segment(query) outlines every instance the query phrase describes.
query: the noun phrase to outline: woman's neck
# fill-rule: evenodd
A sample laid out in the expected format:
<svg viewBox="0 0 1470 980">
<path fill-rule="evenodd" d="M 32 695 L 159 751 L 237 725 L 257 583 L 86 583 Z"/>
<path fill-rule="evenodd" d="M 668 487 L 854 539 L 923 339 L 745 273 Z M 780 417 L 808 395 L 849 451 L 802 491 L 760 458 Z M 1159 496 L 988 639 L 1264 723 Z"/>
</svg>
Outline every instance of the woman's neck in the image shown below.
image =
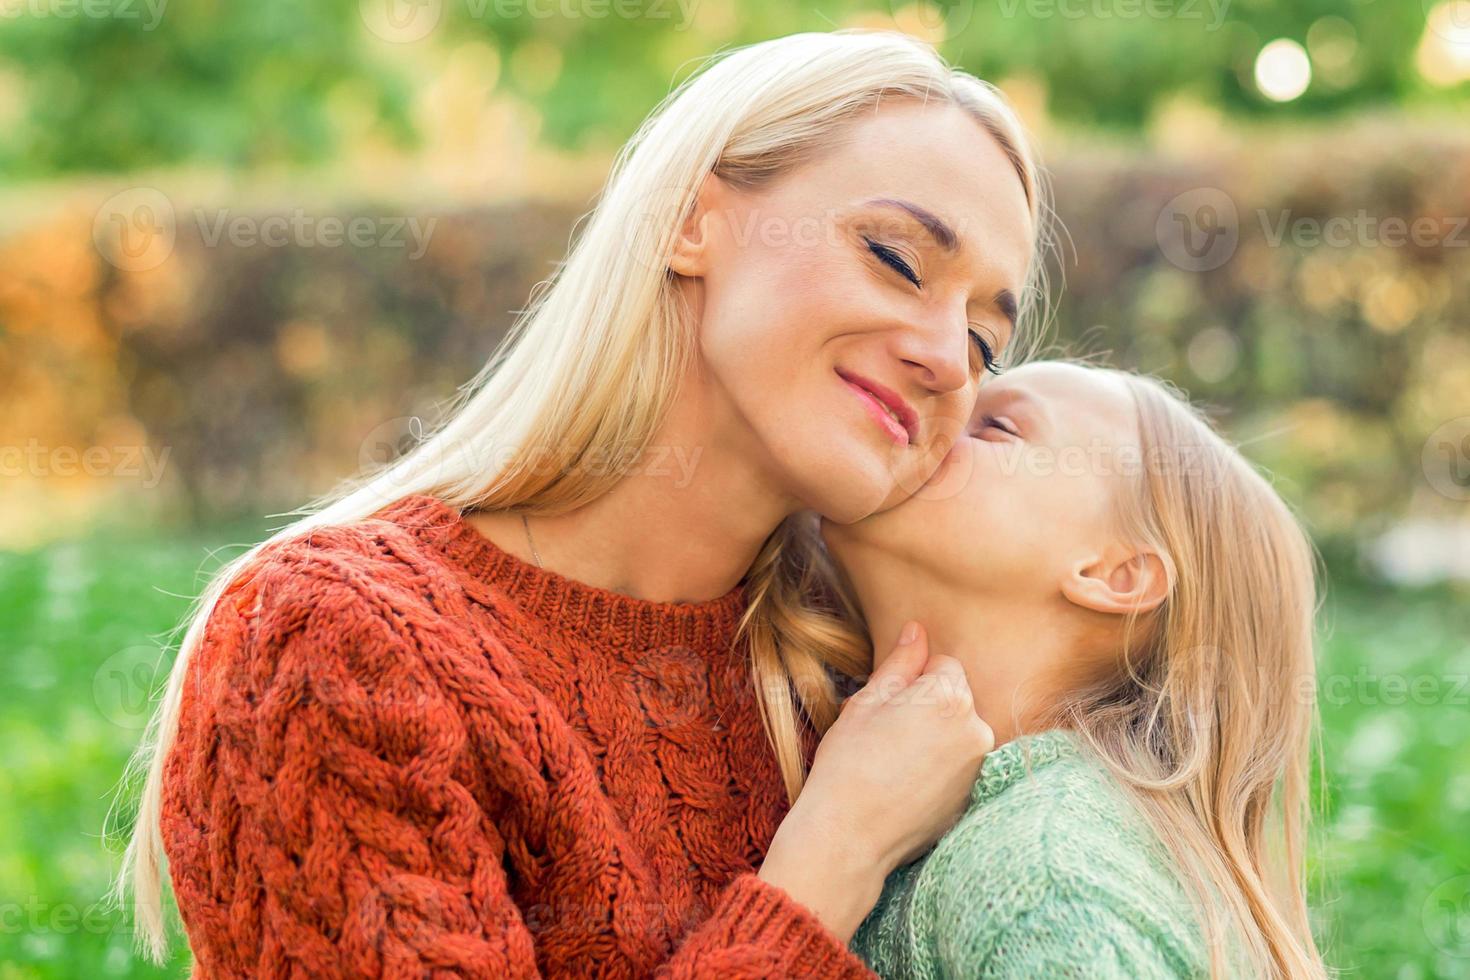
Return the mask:
<svg viewBox="0 0 1470 980">
<path fill-rule="evenodd" d="M 760 463 L 762 450 L 742 427 L 714 419 L 697 398 L 678 398 L 641 458 L 630 463 L 626 474 L 610 491 L 565 514 L 530 516 L 529 525 L 536 552 L 546 567 L 577 581 L 656 602 L 698 602 L 721 596 L 735 587 L 750 568 L 762 545 L 782 519 L 799 508 L 799 503 L 778 493 Z M 530 561 L 532 552 L 519 516 L 500 512 L 467 513 L 466 520 L 502 548 Z"/>
</svg>

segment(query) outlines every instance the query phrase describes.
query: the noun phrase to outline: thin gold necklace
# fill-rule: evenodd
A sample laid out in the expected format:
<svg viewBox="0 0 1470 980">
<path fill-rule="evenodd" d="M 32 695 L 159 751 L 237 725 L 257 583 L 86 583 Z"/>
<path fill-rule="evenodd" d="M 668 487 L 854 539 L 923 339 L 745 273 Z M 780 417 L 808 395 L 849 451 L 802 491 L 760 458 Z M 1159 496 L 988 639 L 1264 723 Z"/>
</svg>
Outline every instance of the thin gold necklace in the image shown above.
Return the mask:
<svg viewBox="0 0 1470 980">
<path fill-rule="evenodd" d="M 521 516 L 527 539 L 533 558 L 538 568 L 544 568 L 541 558 L 535 544 L 530 528 L 527 514 L 523 512 Z"/>
</svg>

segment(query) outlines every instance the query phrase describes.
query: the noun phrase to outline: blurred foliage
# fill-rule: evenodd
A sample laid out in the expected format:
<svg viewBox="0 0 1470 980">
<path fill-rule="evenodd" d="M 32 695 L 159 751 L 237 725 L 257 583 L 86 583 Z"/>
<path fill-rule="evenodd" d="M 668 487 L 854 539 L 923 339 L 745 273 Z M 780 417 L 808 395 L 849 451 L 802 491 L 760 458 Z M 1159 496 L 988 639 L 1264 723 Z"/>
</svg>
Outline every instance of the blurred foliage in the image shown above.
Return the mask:
<svg viewBox="0 0 1470 980">
<path fill-rule="evenodd" d="M 1451 497 L 1430 487 L 1422 458 L 1427 436 L 1443 425 L 1470 412 L 1470 131 L 1452 134 L 1385 120 L 1369 120 L 1350 127 L 1214 138 L 1209 157 L 1152 159 L 1127 150 L 1052 153 L 1057 206 L 1068 237 L 1056 281 L 1065 280 L 1056 315 L 1062 351 L 1110 353 L 1114 362 L 1169 378 L 1206 406 L 1250 456 L 1274 471 L 1284 494 L 1301 508 L 1319 541 L 1371 533 L 1408 511 L 1445 516 L 1462 512 L 1470 492 Z M 1227 234 L 1217 255 L 1188 253 L 1175 217 L 1189 222 L 1188 232 L 1202 249 L 1206 214 Z M 1418 225 L 1418 241 L 1398 230 Z"/>
<path fill-rule="evenodd" d="M 88 238 L 94 211 L 75 201 L 0 244 L 0 327 L 8 353 L 0 368 L 7 407 L 0 430 L 7 446 L 37 441 L 56 471 L 8 484 L 48 499 L 138 491 L 131 506 L 193 515 L 199 523 L 300 503 L 355 471 L 388 460 L 483 363 L 534 285 L 562 255 L 579 210 L 566 203 L 521 203 L 439 213 L 384 201 L 308 215 L 313 221 L 367 219 L 376 236 L 362 245 L 323 246 L 307 235 L 272 247 L 254 239 L 212 238 L 215 214 L 175 194 L 178 217 L 173 251 L 156 267 L 134 270 L 109 263 Z M 1301 507 L 1320 543 L 1370 534 L 1409 513 L 1431 517 L 1464 513 L 1463 500 L 1431 486 L 1421 459 L 1429 433 L 1470 410 L 1470 133 L 1447 134 L 1402 123 L 1370 121 L 1347 128 L 1215 139 L 1210 157 L 1187 157 L 1063 140 L 1051 154 L 1059 215 L 1069 237 L 1055 270 L 1055 336 L 1066 353 L 1107 352 L 1113 362 L 1169 377 L 1212 410 L 1248 453 L 1274 470 L 1286 496 Z M 1203 195 L 1182 218 L 1229 210 L 1233 248 L 1209 268 L 1197 268 L 1172 237 L 1171 209 Z M 103 447 L 111 453 L 101 479 L 58 472 L 57 447 Z M 122 467 L 124 452 L 143 450 L 158 464 L 155 485 Z M 255 230 L 292 213 L 240 209 L 227 214 Z M 1395 243 L 1387 228 L 1395 219 L 1436 237 Z M 1301 231 L 1333 220 L 1347 238 L 1313 237 Z M 40 540 L 11 525 L 0 539 Z"/>
<path fill-rule="evenodd" d="M 317 162 L 340 154 L 359 140 L 410 147 L 423 136 L 422 88 L 450 52 L 472 42 L 492 58 L 497 89 L 535 108 L 545 138 L 561 146 L 615 147 L 665 93 L 710 51 L 790 32 L 850 26 L 902 28 L 932 41 L 955 62 L 991 79 L 1023 78 L 1046 93 L 1052 113 L 1062 121 L 1128 127 L 1144 125 L 1161 104 L 1181 95 L 1240 114 L 1294 117 L 1390 103 L 1439 102 L 1465 91 L 1465 53 L 1445 72 L 1424 69 L 1420 47 L 1466 27 L 1464 7 L 1443 8 L 1439 33 L 1425 28 L 1434 3 L 1352 0 L 968 0 L 877 3 L 835 0 L 799 5 L 729 0 L 363 0 L 359 3 L 304 5 L 275 0 L 243 4 L 154 0 L 13 0 L 5 5 L 0 41 L 0 174 L 13 177 L 197 163 L 237 168 Z M 1255 58 L 1276 37 L 1297 41 L 1313 58 L 1312 85 L 1297 99 L 1282 106 L 1262 98 L 1253 79 Z"/>
</svg>

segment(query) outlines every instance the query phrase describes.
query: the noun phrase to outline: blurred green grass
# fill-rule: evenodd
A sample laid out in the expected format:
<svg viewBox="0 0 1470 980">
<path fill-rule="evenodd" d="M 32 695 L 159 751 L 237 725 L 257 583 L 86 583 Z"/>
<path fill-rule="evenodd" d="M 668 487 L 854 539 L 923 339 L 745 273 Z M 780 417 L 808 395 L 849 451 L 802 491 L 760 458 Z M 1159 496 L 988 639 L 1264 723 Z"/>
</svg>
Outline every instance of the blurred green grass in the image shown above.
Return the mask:
<svg viewBox="0 0 1470 980">
<path fill-rule="evenodd" d="M 0 772 L 0 833 L 9 844 L 0 854 L 0 978 L 181 976 L 188 960 L 181 942 L 169 967 L 155 968 L 130 953 L 130 918 L 101 904 L 119 857 L 103 840 L 104 824 L 123 765 L 147 716 L 146 691 L 158 650 L 210 570 L 239 552 L 225 543 L 260 540 L 268 529 L 264 525 L 171 537 L 112 532 L 27 553 L 0 553 L 0 690 L 7 706 L 0 722 L 8 757 Z M 1314 858 L 1320 938 L 1331 965 L 1353 977 L 1470 977 L 1470 690 L 1470 601 L 1450 588 L 1393 592 L 1345 573 L 1337 578 L 1326 602 L 1319 702 L 1322 709 L 1327 817 L 1319 826 Z"/>
</svg>

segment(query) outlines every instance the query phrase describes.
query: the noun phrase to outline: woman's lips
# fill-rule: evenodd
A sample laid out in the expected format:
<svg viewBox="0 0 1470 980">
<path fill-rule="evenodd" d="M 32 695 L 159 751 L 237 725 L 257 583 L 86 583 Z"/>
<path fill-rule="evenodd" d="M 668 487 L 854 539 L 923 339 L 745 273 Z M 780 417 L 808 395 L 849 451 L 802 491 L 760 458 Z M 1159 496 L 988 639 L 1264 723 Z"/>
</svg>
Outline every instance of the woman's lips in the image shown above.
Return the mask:
<svg viewBox="0 0 1470 980">
<path fill-rule="evenodd" d="M 898 445 L 906 446 L 918 435 L 917 413 L 900 395 L 876 382 L 864 377 L 839 368 L 836 372 L 841 380 L 861 398 L 870 415 Z"/>
<path fill-rule="evenodd" d="M 880 400 L 865 388 L 854 382 L 843 378 L 844 382 L 862 401 L 870 417 L 874 419 L 893 440 L 897 445 L 908 446 L 910 439 L 909 434 L 906 428 L 898 422 Z"/>
</svg>

